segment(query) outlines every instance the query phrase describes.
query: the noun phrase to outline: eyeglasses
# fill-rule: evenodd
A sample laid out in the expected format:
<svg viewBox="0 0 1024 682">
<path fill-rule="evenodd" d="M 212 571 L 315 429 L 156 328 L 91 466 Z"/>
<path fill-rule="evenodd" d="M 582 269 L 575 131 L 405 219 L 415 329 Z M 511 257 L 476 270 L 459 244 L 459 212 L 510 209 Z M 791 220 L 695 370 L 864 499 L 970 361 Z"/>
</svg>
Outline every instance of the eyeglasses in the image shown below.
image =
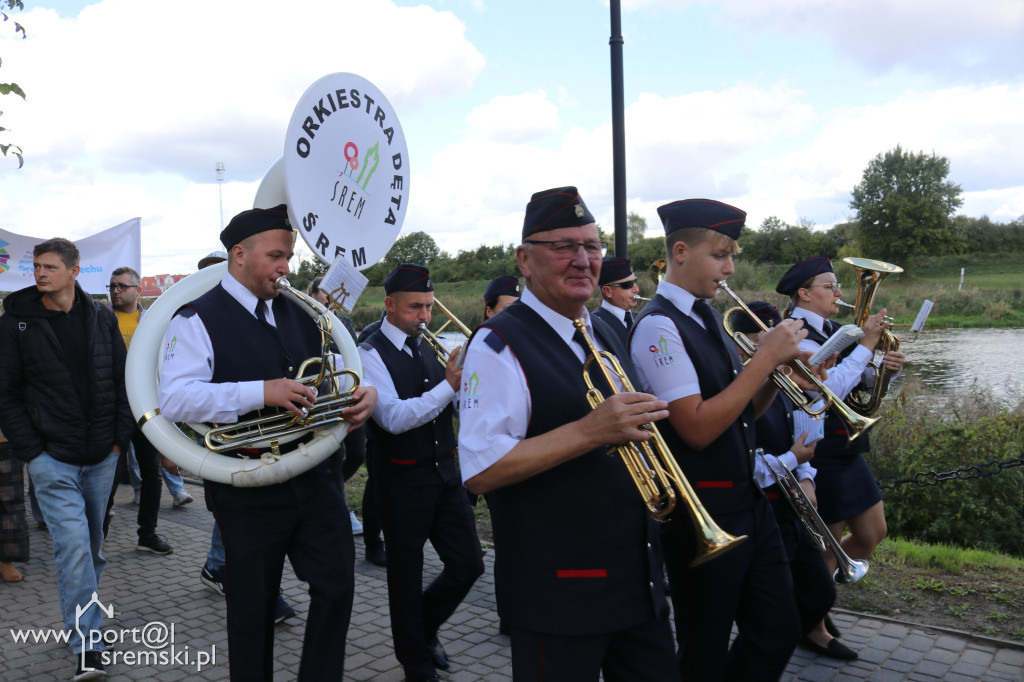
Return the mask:
<svg viewBox="0 0 1024 682">
<path fill-rule="evenodd" d="M 840 283 L 837 282 L 833 283 L 825 283 L 813 285 L 805 288 L 812 288 L 818 286 L 825 288 L 832 292 L 841 291 L 842 287 Z"/>
<path fill-rule="evenodd" d="M 635 278 L 628 281 L 616 283 L 607 284 L 603 286 L 616 287 L 626 290 L 633 288 L 636 284 L 637 280 Z"/>
<path fill-rule="evenodd" d="M 132 288 L 137 288 L 141 285 L 132 285 L 117 283 L 106 286 L 109 291 L 113 291 L 124 292 Z"/>
<path fill-rule="evenodd" d="M 608 246 L 608 242 L 603 241 L 595 242 L 579 242 L 571 240 L 558 240 L 554 241 L 536 240 L 524 240 L 524 244 L 547 244 L 556 255 L 566 257 L 573 256 L 579 247 L 583 248 L 588 258 L 593 259 L 602 258 Z"/>
</svg>

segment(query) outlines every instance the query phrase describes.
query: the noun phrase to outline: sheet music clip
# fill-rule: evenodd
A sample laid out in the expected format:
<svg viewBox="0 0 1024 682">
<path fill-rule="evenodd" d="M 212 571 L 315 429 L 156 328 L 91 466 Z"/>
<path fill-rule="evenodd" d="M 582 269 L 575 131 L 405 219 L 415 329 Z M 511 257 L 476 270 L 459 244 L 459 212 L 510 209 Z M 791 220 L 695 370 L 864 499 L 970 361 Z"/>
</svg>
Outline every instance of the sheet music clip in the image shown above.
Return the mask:
<svg viewBox="0 0 1024 682">
<path fill-rule="evenodd" d="M 320 289 L 326 293 L 328 298 L 328 307 L 337 309 L 347 313 L 351 312 L 356 302 L 368 283 L 368 279 L 360 272 L 346 262 L 343 257 L 339 257 L 326 272 L 320 283 Z"/>
</svg>

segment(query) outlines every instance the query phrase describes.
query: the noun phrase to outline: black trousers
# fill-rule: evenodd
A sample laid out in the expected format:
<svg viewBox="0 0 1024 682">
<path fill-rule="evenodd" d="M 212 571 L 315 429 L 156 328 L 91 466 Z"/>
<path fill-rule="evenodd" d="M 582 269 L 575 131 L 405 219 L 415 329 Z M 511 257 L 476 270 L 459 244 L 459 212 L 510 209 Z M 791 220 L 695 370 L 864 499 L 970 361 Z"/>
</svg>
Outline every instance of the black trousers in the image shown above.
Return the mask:
<svg viewBox="0 0 1024 682">
<path fill-rule="evenodd" d="M 688 566 L 695 553 L 695 536 L 689 517 L 673 519 L 663 531 L 662 540 L 672 593 L 681 679 L 706 681 L 723 680 L 751 681 L 779 679 L 802 634 L 795 600 L 790 566 L 774 516 L 766 500 L 758 494 L 754 508 L 746 511 L 712 514 L 718 525 L 732 535 L 748 534 L 748 539 L 737 547 L 695 568 Z M 738 627 L 738 635 L 731 648 L 729 644 L 733 621 Z"/>
<path fill-rule="evenodd" d="M 674 659 L 674 648 L 666 612 L 661 620 L 652 620 L 634 627 L 611 633 L 571 636 L 538 633 L 512 628 L 511 634 L 513 677 L 517 682 L 556 680 L 560 682 L 597 682 L 602 672 L 605 682 L 665 682 L 679 679 Z"/>
<path fill-rule="evenodd" d="M 274 610 L 286 555 L 290 560 L 298 578 L 309 583 L 310 600 L 298 681 L 340 680 L 343 676 L 346 640 L 353 599 L 354 583 L 354 547 L 350 522 L 345 502 L 324 466 L 284 483 L 256 488 L 239 488 L 207 482 L 207 498 L 220 526 L 224 545 L 230 675 L 233 681 L 273 681 Z"/>
<path fill-rule="evenodd" d="M 484 569 L 480 544 L 476 533 L 475 520 L 464 489 L 459 482 L 416 485 L 389 485 L 385 479 L 383 483 L 384 507 L 384 532 L 387 549 L 387 572 L 390 614 L 396 657 L 410 675 L 429 677 L 436 672 L 427 645 L 462 601 Z M 428 539 L 436 550 L 444 566 L 441 574 L 432 580 L 427 588 L 423 589 L 424 547 Z"/>
<path fill-rule="evenodd" d="M 781 500 L 772 500 L 772 507 L 779 525 L 784 548 L 789 559 L 795 594 L 797 607 L 801 623 L 801 632 L 805 635 L 813 629 L 824 617 L 832 607 L 836 599 L 836 586 L 829 573 L 821 549 L 787 503 Z"/>
<path fill-rule="evenodd" d="M 363 539 L 366 550 L 371 550 L 383 543 L 382 536 L 383 529 L 381 501 L 379 464 L 373 438 L 367 427 L 364 426 L 360 431 L 365 431 L 365 444 L 364 449 L 366 466 L 368 475 L 364 488 L 364 494 L 362 502 L 362 521 L 364 530 Z"/>
<path fill-rule="evenodd" d="M 141 482 L 139 509 L 137 517 L 138 533 L 139 538 L 148 538 L 156 533 L 162 488 L 161 467 L 161 455 L 136 425 L 132 438 L 132 444 L 139 467 Z M 108 519 L 119 484 L 127 470 L 127 451 L 123 451 L 119 455 L 117 468 L 107 507 Z"/>
</svg>

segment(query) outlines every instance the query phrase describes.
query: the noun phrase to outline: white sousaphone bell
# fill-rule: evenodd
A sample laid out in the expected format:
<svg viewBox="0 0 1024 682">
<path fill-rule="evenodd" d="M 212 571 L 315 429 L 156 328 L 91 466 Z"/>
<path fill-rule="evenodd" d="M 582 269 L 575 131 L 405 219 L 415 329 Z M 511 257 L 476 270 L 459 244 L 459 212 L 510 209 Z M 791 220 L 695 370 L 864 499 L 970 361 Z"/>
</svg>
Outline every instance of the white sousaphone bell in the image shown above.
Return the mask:
<svg viewBox="0 0 1024 682">
<path fill-rule="evenodd" d="M 254 208 L 268 208 L 287 202 L 291 222 L 320 260 L 329 260 L 310 240 L 328 238 L 325 224 L 339 228 L 329 235 L 330 241 L 349 244 L 352 252 L 362 257 L 358 270 L 373 264 L 385 254 L 401 229 L 408 192 L 408 154 L 398 121 L 385 97 L 364 79 L 353 74 L 334 74 L 324 77 L 308 89 L 296 109 L 285 141 L 285 154 L 268 169 L 256 193 Z M 251 435 L 265 433 L 262 419 L 245 430 L 244 447 L 271 451 L 246 459 L 217 452 L 235 448 L 212 443 L 210 425 L 190 425 L 196 433 L 206 434 L 206 448 L 160 414 L 158 394 L 159 372 L 166 330 L 177 310 L 219 284 L 228 266 L 223 263 L 202 269 L 175 284 L 155 301 L 143 317 L 133 337 L 126 362 L 126 384 L 129 403 L 142 432 L 165 457 L 204 479 L 241 487 L 255 487 L 281 483 L 310 470 L 337 450 L 347 434 L 350 425 L 338 416 L 363 373 L 355 342 L 335 314 L 282 279 L 278 284 L 281 293 L 305 309 L 321 328 L 325 349 L 331 341 L 338 350 L 345 369 L 326 368 L 326 350 L 319 375 L 336 389 L 330 396 L 320 396 L 313 410 L 325 413 L 303 420 L 289 418 L 287 412 L 270 418 L 286 422 L 300 421 L 311 424 L 298 432 L 289 425 L 286 435 L 273 435 L 262 440 Z M 310 188 L 329 182 L 338 185 L 337 168 L 357 168 L 350 151 L 359 144 L 390 160 L 389 174 L 380 173 L 375 185 L 367 173 L 357 176 L 362 183 L 352 189 L 393 205 L 366 215 L 385 216 L 385 229 L 370 229 L 373 225 L 353 224 L 351 216 L 339 215 L 334 205 L 320 206 L 307 196 Z M 302 121 L 322 91 L 330 92 L 337 116 L 334 127 L 321 126 L 318 152 L 325 154 L 344 147 L 347 156 L 339 161 L 325 157 L 299 171 L 288 173 L 288 155 L 295 152 L 293 131 L 308 132 Z M 334 98 L 342 93 L 376 93 L 376 105 L 388 108 L 383 114 L 375 111 L 371 117 L 345 111 Z M 300 229 L 302 216 L 315 213 L 323 218 L 315 238 L 309 229 Z M 282 455 L 279 446 L 307 435 L 312 438 Z M 377 129 L 384 119 L 391 127 Z M 371 241 L 360 241 L 361 235 L 371 235 Z M 354 141 L 338 145 L 338 139 Z M 302 364 L 316 363 L 317 357 Z"/>
</svg>

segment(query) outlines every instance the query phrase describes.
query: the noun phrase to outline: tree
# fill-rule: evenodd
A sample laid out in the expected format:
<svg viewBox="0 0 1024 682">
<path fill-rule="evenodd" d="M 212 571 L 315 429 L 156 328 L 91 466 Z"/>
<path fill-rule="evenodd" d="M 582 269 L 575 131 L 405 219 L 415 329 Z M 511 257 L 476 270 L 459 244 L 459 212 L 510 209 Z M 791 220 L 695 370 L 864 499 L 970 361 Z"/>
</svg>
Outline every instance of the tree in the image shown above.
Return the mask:
<svg viewBox="0 0 1024 682">
<path fill-rule="evenodd" d="M 906 265 L 910 256 L 955 254 L 962 252 L 965 246 L 962 234 L 956 230 L 952 218 L 954 211 L 963 203 L 960 186 L 947 180 L 950 168 L 948 159 L 932 154 L 906 152 L 899 145 L 893 150 L 876 156 L 865 169 L 861 183 L 854 188 L 850 205 L 857 213 L 859 225 L 859 242 L 871 252 L 863 254 Z"/>
<path fill-rule="evenodd" d="M 631 245 L 639 242 L 646 237 L 647 223 L 646 219 L 634 212 L 629 212 L 627 219 L 627 243 Z"/>
<path fill-rule="evenodd" d="M 393 245 L 384 259 L 392 268 L 402 263 L 415 263 L 429 267 L 434 260 L 440 256 L 440 250 L 433 238 L 425 232 L 417 231 L 400 236 Z"/>
<path fill-rule="evenodd" d="M 24 161 L 21 148 L 11 143 L 4 144 L 0 143 L 0 151 L 6 156 L 10 154 L 17 157 L 19 162 L 19 170 L 23 165 Z M 0 95 L 5 95 L 14 94 L 19 96 L 24 100 L 26 97 L 24 90 L 16 83 L 0 83 Z M 9 10 L 17 9 L 22 11 L 24 7 L 22 0 L 2 0 L 7 6 Z M 15 34 L 21 32 L 23 40 L 26 37 L 25 28 L 15 20 L 14 25 Z M 10 18 L 6 12 L 0 11 L 0 15 L 5 23 Z M 6 132 L 6 128 L 0 126 L 0 132 Z M 0 65 L 2 65 L 2 60 L 0 60 Z"/>
</svg>

